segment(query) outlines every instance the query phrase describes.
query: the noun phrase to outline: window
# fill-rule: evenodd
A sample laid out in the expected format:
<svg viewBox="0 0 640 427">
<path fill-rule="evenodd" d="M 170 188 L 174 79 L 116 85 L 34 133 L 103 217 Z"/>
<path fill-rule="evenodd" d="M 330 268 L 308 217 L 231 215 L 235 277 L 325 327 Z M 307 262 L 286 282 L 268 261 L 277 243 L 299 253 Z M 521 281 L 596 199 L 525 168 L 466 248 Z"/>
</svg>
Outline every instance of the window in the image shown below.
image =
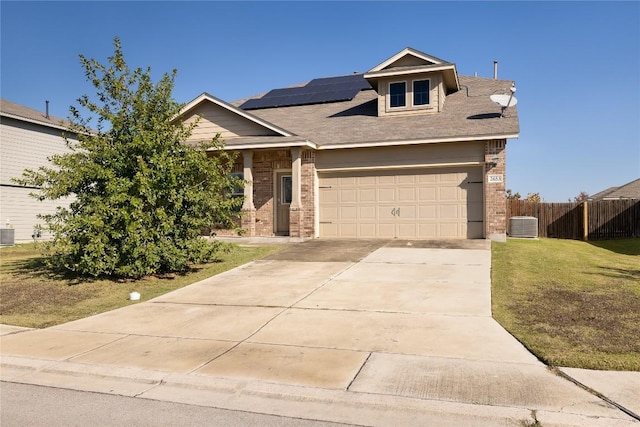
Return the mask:
<svg viewBox="0 0 640 427">
<path fill-rule="evenodd" d="M 390 83 L 389 88 L 389 104 L 390 108 L 406 107 L 406 82 L 396 82 L 394 83 Z"/>
<path fill-rule="evenodd" d="M 430 80 L 417 80 L 413 82 L 413 106 L 424 105 L 428 105 L 430 102 Z"/>
<path fill-rule="evenodd" d="M 237 197 L 244 196 L 244 183 L 237 183 L 234 187 L 231 193 L 232 197 Z M 244 174 L 240 172 L 241 173 L 231 173 L 230 176 L 233 180 L 234 179 L 244 180 Z"/>
<path fill-rule="evenodd" d="M 291 204 L 292 198 L 292 176 L 288 175 L 282 175 L 281 178 L 281 204 Z"/>
</svg>

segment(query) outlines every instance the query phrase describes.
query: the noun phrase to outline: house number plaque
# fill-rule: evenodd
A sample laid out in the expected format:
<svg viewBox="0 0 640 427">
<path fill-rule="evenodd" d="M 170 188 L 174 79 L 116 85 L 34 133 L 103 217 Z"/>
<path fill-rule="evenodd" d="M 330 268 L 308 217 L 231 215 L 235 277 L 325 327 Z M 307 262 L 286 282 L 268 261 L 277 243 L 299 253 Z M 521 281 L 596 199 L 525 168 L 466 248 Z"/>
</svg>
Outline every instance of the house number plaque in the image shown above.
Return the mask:
<svg viewBox="0 0 640 427">
<path fill-rule="evenodd" d="M 499 174 L 501 175 L 488 175 L 487 178 L 488 179 L 488 183 L 502 183 L 503 181 L 503 175 Z"/>
</svg>

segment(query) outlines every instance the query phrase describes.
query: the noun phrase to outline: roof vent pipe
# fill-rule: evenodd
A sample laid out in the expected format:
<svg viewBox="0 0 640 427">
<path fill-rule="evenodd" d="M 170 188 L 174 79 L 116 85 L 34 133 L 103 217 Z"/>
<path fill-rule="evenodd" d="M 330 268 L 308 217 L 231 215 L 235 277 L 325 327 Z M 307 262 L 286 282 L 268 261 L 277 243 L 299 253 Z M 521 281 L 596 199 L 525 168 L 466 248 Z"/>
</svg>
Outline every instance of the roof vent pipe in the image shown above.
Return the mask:
<svg viewBox="0 0 640 427">
<path fill-rule="evenodd" d="M 495 59 L 493 63 L 494 65 L 494 80 L 497 80 L 498 76 L 498 61 L 496 60 Z"/>
<path fill-rule="evenodd" d="M 50 118 L 49 115 L 49 100 L 47 100 L 45 101 L 46 105 L 45 117 L 48 119 Z"/>
</svg>

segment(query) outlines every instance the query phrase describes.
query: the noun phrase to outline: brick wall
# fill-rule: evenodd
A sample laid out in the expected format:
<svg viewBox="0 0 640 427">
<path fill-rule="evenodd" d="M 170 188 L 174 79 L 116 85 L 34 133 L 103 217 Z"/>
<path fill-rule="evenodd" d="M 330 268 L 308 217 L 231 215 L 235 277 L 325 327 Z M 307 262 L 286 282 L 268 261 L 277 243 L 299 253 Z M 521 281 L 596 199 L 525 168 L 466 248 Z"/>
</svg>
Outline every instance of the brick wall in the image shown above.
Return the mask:
<svg viewBox="0 0 640 427">
<path fill-rule="evenodd" d="M 485 164 L 484 168 L 485 178 L 484 190 L 485 198 L 485 227 L 486 237 L 495 240 L 504 241 L 506 238 L 506 197 L 505 192 L 506 178 L 505 174 L 506 148 L 506 140 L 490 140 L 485 142 Z M 488 175 L 502 175 L 502 182 L 489 183 Z M 492 165 L 495 157 L 496 165 Z"/>
<path fill-rule="evenodd" d="M 300 237 L 314 237 L 315 227 L 315 220 L 314 216 L 315 206 L 315 178 L 316 174 L 315 163 L 315 152 L 311 150 L 303 150 L 301 157 L 301 207 L 299 217 L 299 233 Z"/>
<path fill-rule="evenodd" d="M 254 195 L 254 203 L 256 210 L 256 223 L 255 232 L 257 236 L 274 236 L 274 208 L 275 208 L 273 195 L 274 189 L 274 170 L 279 169 L 291 169 L 291 154 L 290 150 L 275 150 L 271 151 L 255 151 L 253 161 Z"/>
</svg>

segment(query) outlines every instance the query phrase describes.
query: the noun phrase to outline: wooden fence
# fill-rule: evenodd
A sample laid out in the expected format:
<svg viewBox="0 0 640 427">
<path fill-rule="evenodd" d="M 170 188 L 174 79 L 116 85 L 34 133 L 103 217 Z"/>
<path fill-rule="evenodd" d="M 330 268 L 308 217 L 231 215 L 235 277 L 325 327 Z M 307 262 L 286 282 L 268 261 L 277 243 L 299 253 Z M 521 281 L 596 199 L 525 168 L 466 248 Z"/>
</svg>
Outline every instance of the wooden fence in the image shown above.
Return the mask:
<svg viewBox="0 0 640 427">
<path fill-rule="evenodd" d="M 507 203 L 507 219 L 516 216 L 530 216 L 538 218 L 538 237 L 544 237 L 585 240 L 592 239 L 605 239 L 629 237 L 640 237 L 640 200 L 620 200 L 592 201 L 581 203 L 540 203 L 511 199 Z"/>
</svg>

